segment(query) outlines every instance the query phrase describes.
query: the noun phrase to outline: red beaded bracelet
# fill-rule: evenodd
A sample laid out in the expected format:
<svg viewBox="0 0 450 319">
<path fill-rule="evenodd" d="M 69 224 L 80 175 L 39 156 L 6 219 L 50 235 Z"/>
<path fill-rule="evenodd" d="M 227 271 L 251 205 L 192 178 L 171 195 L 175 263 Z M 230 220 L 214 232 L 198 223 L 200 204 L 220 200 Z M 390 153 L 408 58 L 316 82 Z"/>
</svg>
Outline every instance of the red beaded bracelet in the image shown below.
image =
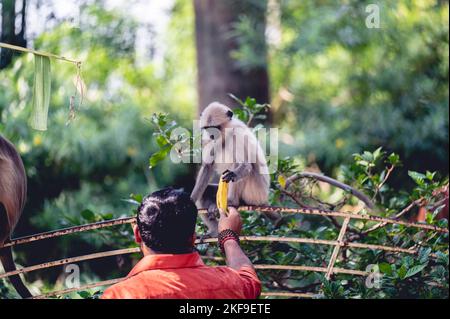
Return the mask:
<svg viewBox="0 0 450 319">
<path fill-rule="evenodd" d="M 224 251 L 224 246 L 225 242 L 229 240 L 233 240 L 237 242 L 239 245 L 240 239 L 239 241 L 239 236 L 237 233 L 230 229 L 227 229 L 219 233 L 218 238 L 218 243 L 222 253 L 226 253 Z"/>
</svg>

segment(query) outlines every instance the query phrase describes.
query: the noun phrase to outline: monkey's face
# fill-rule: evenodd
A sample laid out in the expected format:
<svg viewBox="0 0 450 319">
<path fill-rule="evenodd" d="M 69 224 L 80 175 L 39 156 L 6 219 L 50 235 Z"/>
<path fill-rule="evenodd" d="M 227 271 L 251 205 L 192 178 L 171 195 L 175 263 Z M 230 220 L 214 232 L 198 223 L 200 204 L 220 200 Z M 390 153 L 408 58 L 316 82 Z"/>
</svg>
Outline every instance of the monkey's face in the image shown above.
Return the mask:
<svg viewBox="0 0 450 319">
<path fill-rule="evenodd" d="M 224 105 L 217 102 L 212 102 L 202 113 L 200 119 L 200 124 L 202 129 L 203 139 L 205 141 L 218 141 L 221 137 L 224 131 L 226 124 L 232 119 L 233 113 L 230 108 Z"/>
</svg>

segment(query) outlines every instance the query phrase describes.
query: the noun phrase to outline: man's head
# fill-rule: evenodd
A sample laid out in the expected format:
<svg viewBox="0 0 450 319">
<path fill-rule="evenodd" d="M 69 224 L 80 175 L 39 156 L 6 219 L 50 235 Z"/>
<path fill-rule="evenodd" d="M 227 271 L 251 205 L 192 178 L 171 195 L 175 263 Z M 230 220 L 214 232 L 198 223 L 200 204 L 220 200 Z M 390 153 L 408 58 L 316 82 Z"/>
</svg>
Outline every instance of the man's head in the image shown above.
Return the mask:
<svg viewBox="0 0 450 319">
<path fill-rule="evenodd" d="M 155 253 L 176 254 L 191 253 L 193 248 L 193 239 L 198 211 L 194 203 L 186 192 L 180 189 L 167 188 L 151 194 L 144 199 L 138 209 L 137 218 L 137 223 L 139 234 L 135 233 L 137 241 L 141 240 L 145 246 L 149 248 Z"/>
</svg>

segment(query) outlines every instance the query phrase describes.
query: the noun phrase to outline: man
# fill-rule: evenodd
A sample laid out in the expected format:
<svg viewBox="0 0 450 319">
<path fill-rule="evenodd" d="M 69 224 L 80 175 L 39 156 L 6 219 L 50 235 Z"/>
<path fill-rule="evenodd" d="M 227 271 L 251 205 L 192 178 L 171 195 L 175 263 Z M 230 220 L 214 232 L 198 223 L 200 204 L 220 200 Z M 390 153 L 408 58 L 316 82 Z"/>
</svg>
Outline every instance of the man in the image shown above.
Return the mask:
<svg viewBox="0 0 450 319">
<path fill-rule="evenodd" d="M 123 281 L 107 289 L 102 296 L 103 299 L 148 299 L 152 298 L 179 299 L 252 299 L 259 297 L 261 290 L 261 284 L 251 262 L 239 246 L 239 236 L 242 224 L 239 214 L 235 208 L 230 208 L 228 217 L 222 211 L 219 223 L 219 244 L 225 256 L 228 266 L 212 267 L 206 266 L 194 248 L 196 219 L 198 212 L 194 203 L 185 191 L 168 188 L 156 192 L 145 198 L 138 209 L 137 218 L 137 225 L 133 226 L 136 241 L 140 246 L 144 256 L 137 264 Z"/>
</svg>

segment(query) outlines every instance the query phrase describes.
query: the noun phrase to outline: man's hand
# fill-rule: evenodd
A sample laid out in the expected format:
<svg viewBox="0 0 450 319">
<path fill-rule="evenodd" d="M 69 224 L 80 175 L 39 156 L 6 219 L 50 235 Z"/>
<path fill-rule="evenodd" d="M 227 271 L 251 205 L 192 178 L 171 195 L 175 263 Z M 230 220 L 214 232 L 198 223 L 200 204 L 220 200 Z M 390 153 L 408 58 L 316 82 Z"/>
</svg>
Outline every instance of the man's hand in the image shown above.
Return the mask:
<svg viewBox="0 0 450 319">
<path fill-rule="evenodd" d="M 226 261 L 229 267 L 238 270 L 245 266 L 254 268 L 251 262 L 242 250 L 238 242 L 233 240 L 229 240 L 224 243 L 224 248 L 226 257 Z M 226 217 L 224 210 L 219 210 L 220 216 L 218 227 L 219 232 L 230 229 L 240 235 L 242 228 L 242 221 L 239 213 L 235 207 L 229 207 L 229 213 Z"/>
<path fill-rule="evenodd" d="M 219 233 L 227 229 L 231 229 L 239 235 L 241 234 L 242 226 L 242 221 L 239 213 L 236 208 L 232 207 L 228 208 L 229 213 L 227 217 L 224 211 L 220 209 L 219 211 L 220 213 L 220 217 L 219 221 L 218 228 Z"/>
</svg>

